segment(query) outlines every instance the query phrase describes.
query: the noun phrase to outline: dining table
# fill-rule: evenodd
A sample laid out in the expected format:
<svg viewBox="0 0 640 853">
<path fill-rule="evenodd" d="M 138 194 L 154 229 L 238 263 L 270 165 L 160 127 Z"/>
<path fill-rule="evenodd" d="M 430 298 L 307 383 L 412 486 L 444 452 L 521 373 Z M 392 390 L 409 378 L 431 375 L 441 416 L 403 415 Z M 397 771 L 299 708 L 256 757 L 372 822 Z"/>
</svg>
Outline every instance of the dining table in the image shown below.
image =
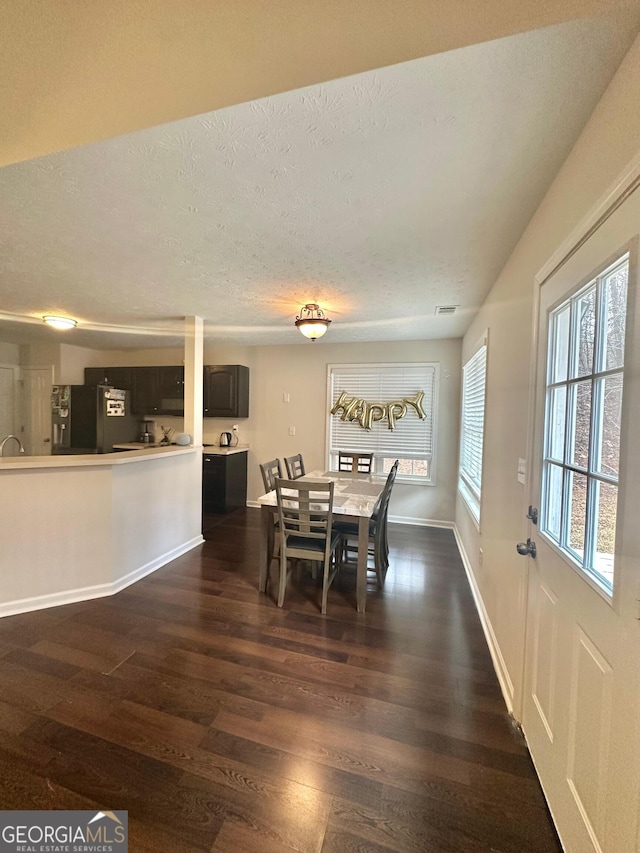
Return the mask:
<svg viewBox="0 0 640 853">
<path fill-rule="evenodd" d="M 356 574 L 356 595 L 357 611 L 364 614 L 366 607 L 367 571 L 370 521 L 378 498 L 385 486 L 386 475 L 369 474 L 314 470 L 303 475 L 299 480 L 325 482 L 330 481 L 334 483 L 333 515 L 339 516 L 341 520 L 355 522 L 358 526 L 358 550 Z M 261 519 L 259 585 L 260 592 L 266 592 L 269 568 L 273 555 L 272 547 L 274 524 L 273 517 L 278 511 L 276 491 L 272 490 L 257 499 L 261 509 Z"/>
</svg>

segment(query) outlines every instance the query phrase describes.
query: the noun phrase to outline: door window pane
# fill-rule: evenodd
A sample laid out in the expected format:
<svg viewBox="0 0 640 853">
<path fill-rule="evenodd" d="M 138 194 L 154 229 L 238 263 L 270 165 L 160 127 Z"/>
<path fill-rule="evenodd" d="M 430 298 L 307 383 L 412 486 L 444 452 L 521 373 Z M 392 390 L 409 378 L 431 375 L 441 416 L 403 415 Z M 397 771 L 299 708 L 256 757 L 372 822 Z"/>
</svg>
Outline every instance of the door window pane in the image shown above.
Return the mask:
<svg viewBox="0 0 640 853">
<path fill-rule="evenodd" d="M 596 290 L 594 289 L 574 301 L 576 345 L 574 349 L 572 363 L 572 375 L 581 377 L 591 374 L 593 367 L 593 360 L 595 344 Z"/>
<path fill-rule="evenodd" d="M 569 472 L 569 516 L 568 547 L 579 559 L 583 563 L 585 550 L 586 528 L 587 486 L 587 479 L 586 475 L 573 472 Z"/>
<path fill-rule="evenodd" d="M 556 541 L 560 541 L 561 529 L 561 525 L 563 469 L 557 465 L 549 464 L 547 468 L 547 477 L 546 490 L 548 511 L 546 517 L 546 532 L 550 534 Z"/>
<path fill-rule="evenodd" d="M 621 374 L 615 374 L 598 380 L 598 395 L 601 399 L 600 414 L 601 418 L 600 429 L 600 442 L 598 448 L 598 456 L 596 462 L 596 470 L 604 475 L 618 477 L 619 471 L 619 460 L 622 402 L 623 379 Z"/>
<path fill-rule="evenodd" d="M 628 264 L 616 270 L 606 281 L 605 286 L 603 330 L 605 338 L 604 346 L 605 358 L 604 370 L 608 370 L 622 367 L 624 360 L 625 327 L 627 292 Z"/>
<path fill-rule="evenodd" d="M 565 429 L 566 403 L 567 390 L 565 385 L 552 389 L 549 410 L 549 443 L 548 454 L 551 459 L 563 461 L 564 457 Z"/>
<path fill-rule="evenodd" d="M 618 491 L 617 486 L 602 482 L 596 482 L 596 529 L 594 570 L 613 585 L 613 574 L 616 528 L 617 498 Z"/>
<path fill-rule="evenodd" d="M 571 417 L 572 421 L 571 448 L 570 460 L 575 467 L 588 468 L 591 407 L 591 381 L 577 383 L 572 386 L 570 395 L 571 401 Z"/>
<path fill-rule="evenodd" d="M 570 306 L 568 303 L 565 308 L 554 314 L 551 345 L 553 356 L 551 362 L 551 370 L 550 383 L 565 381 L 567 377 L 569 346 L 570 318 Z"/>
</svg>

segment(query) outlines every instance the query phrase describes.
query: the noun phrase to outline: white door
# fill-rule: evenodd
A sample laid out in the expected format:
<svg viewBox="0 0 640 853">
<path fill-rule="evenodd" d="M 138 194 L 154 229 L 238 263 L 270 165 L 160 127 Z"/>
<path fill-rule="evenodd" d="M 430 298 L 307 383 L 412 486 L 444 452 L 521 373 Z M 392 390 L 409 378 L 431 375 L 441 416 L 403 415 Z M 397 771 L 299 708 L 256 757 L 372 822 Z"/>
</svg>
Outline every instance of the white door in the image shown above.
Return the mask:
<svg viewBox="0 0 640 853">
<path fill-rule="evenodd" d="M 17 371 L 16 367 L 9 365 L 0 365 L 0 441 L 8 435 L 14 433 L 17 427 L 16 399 Z M 17 449 L 15 442 L 10 442 L 5 449 L 5 455 L 13 455 L 14 449 Z"/>
<path fill-rule="evenodd" d="M 51 455 L 51 392 L 53 376 L 53 367 L 22 367 L 22 411 L 23 429 L 22 438 L 26 452 L 30 455 Z"/>
<path fill-rule="evenodd" d="M 537 546 L 537 558 L 530 559 L 523 728 L 565 850 L 583 853 L 593 850 L 620 853 L 638 851 L 640 804 L 640 478 L 640 299 L 638 295 L 638 232 L 640 228 L 640 191 L 636 191 L 541 288 L 534 447 L 531 498 L 540 511 L 539 526 L 530 523 L 530 536 Z"/>
</svg>

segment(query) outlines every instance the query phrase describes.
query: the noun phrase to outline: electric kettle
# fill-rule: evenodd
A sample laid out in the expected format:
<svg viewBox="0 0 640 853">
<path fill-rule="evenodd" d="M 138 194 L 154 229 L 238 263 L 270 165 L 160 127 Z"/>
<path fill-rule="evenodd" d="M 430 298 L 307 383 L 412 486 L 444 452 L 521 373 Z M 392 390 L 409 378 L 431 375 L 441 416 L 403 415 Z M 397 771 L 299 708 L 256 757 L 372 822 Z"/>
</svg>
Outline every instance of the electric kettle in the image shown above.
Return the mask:
<svg viewBox="0 0 640 853">
<path fill-rule="evenodd" d="M 219 443 L 221 447 L 227 447 L 231 446 L 232 438 L 232 434 L 228 432 L 221 432 Z"/>
</svg>

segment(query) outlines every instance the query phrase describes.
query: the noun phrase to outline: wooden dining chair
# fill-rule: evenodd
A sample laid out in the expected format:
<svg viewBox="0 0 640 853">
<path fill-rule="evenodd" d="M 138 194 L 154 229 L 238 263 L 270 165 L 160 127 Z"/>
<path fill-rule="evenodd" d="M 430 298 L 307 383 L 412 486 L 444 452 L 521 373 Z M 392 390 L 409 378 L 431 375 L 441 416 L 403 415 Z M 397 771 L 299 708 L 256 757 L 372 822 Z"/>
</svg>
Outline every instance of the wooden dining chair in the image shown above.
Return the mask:
<svg viewBox="0 0 640 853">
<path fill-rule="evenodd" d="M 264 486 L 265 493 L 275 490 L 275 486 L 276 478 L 282 477 L 282 470 L 280 460 L 276 458 L 266 463 L 259 464 Z M 273 515 L 273 524 L 269 525 L 267 548 L 270 555 L 269 568 L 272 560 L 279 558 L 280 540 L 278 526 L 278 520 L 277 515 Z M 267 569 L 267 576 L 269 572 Z"/>
<path fill-rule="evenodd" d="M 396 478 L 399 461 L 396 460 L 390 470 L 384 487 L 373 510 L 369 526 L 369 552 L 373 557 L 375 574 L 378 586 L 382 589 L 389 564 L 389 553 L 387 531 L 388 508 L 392 489 Z M 339 521 L 334 524 L 334 528 L 340 532 L 342 538 L 341 551 L 343 562 L 348 562 L 349 552 L 357 552 L 358 532 L 358 524 L 351 522 L 343 522 Z"/>
<path fill-rule="evenodd" d="M 371 473 L 373 462 L 373 453 L 367 453 L 339 451 L 338 456 L 338 471 L 348 471 L 352 473 L 363 473 L 367 474 Z"/>
<path fill-rule="evenodd" d="M 285 464 L 288 478 L 291 480 L 297 479 L 305 475 L 305 468 L 303 458 L 301 454 L 289 457 L 285 457 Z"/>
<path fill-rule="evenodd" d="M 337 552 L 341 542 L 341 535 L 333 526 L 333 509 L 334 483 L 282 479 L 277 477 L 276 484 L 280 542 L 280 572 L 277 605 L 283 607 L 286 587 L 289 577 L 287 562 L 289 558 L 321 562 L 323 567 L 321 613 L 326 614 L 328 592 L 337 570 Z"/>
<path fill-rule="evenodd" d="M 280 460 L 276 458 L 266 463 L 262 463 L 259 465 L 265 489 L 265 493 L 275 490 L 275 481 L 277 477 L 282 477 L 282 469 Z"/>
</svg>

